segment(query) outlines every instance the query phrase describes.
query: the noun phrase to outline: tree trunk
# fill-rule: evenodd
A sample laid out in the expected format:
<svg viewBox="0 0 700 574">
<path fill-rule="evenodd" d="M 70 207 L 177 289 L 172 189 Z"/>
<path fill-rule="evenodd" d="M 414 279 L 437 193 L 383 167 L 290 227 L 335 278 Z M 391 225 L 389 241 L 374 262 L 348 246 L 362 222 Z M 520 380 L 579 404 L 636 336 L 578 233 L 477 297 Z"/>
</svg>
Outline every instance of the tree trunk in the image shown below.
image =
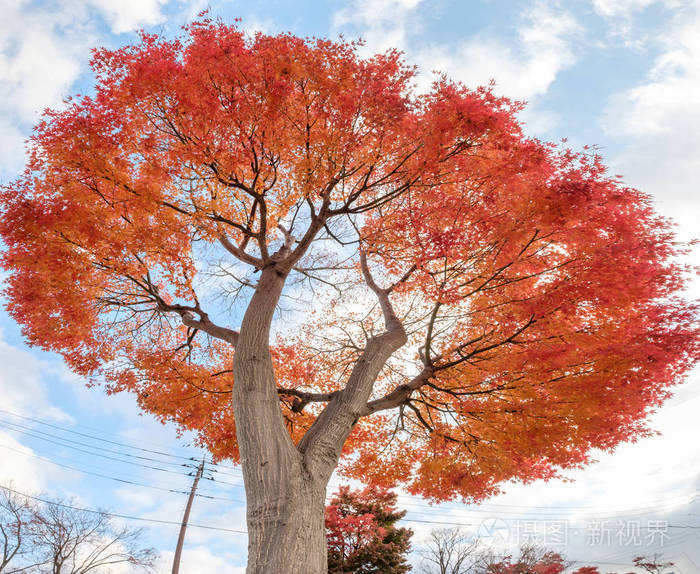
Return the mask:
<svg viewBox="0 0 700 574">
<path fill-rule="evenodd" d="M 249 538 L 247 574 L 327 574 L 327 546 L 324 521 L 325 493 L 325 485 L 321 486 L 309 477 L 297 476 L 290 476 L 289 489 L 283 498 L 278 499 L 259 492 L 247 498 L 248 510 L 247 518 Z"/>
<path fill-rule="evenodd" d="M 365 281 L 377 296 L 384 316 L 386 332 L 369 338 L 365 348 L 351 372 L 345 389 L 330 401 L 297 446 L 293 444 L 282 416 L 269 346 L 270 328 L 275 309 L 293 261 L 288 258 L 286 267 L 274 264 L 265 267 L 243 318 L 234 353 L 233 404 L 240 457 L 246 493 L 248 533 L 249 537 L 247 574 L 327 574 L 327 556 L 324 519 L 325 492 L 327 483 L 338 462 L 344 443 L 358 419 L 367 412 L 367 401 L 379 372 L 390 356 L 407 341 L 405 330 L 393 311 L 387 290 L 376 286 L 363 255 L 361 261 Z"/>
<path fill-rule="evenodd" d="M 244 315 L 234 355 L 233 368 L 234 373 L 233 404 L 247 504 L 248 550 L 247 574 L 327 574 L 327 556 L 324 519 L 325 491 L 329 474 L 312 476 L 302 455 L 293 443 L 286 428 L 281 412 L 269 347 L 270 325 L 286 276 L 273 266 L 263 270 L 256 290 Z"/>
</svg>

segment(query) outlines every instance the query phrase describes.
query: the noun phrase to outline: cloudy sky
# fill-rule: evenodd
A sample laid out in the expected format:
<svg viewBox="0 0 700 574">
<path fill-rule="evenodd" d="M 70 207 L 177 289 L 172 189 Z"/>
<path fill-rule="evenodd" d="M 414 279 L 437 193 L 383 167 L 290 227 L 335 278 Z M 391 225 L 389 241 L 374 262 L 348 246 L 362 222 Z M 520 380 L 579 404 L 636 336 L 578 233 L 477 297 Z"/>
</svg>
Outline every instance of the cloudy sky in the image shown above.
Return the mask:
<svg viewBox="0 0 700 574">
<path fill-rule="evenodd" d="M 87 64 L 92 46 L 116 47 L 132 41 L 138 28 L 173 36 L 203 8 L 229 21 L 240 17 L 246 30 L 365 39 L 366 54 L 398 47 L 420 68 L 419 89 L 427 85 L 436 69 L 473 87 L 495 79 L 498 92 L 530 102 L 522 117 L 529 134 L 554 141 L 566 138 L 573 148 L 596 143 L 614 173 L 623 174 L 627 183 L 653 194 L 659 211 L 677 220 L 679 237 L 688 240 L 698 237 L 700 162 L 700 0 L 511 1 L 499 0 L 369 0 L 339 1 L 73 0 L 69 2 L 0 0 L 0 183 L 11 181 L 24 166 L 23 142 L 45 106 L 59 106 L 66 95 L 89 92 L 92 80 Z M 147 528 L 148 541 L 163 552 L 162 573 L 168 571 L 178 527 L 185 502 L 193 460 L 203 454 L 171 430 L 139 414 L 130 396 L 105 397 L 99 389 L 87 389 L 55 356 L 26 347 L 19 328 L 2 312 L 0 316 L 0 481 L 12 480 L 17 491 L 76 499 L 76 505 L 167 522 Z M 418 548 L 430 528 L 459 524 L 502 546 L 528 540 L 544 543 L 583 563 L 600 565 L 602 571 L 628 572 L 633 555 L 662 551 L 683 574 L 700 572 L 700 416 L 700 391 L 697 372 L 653 418 L 652 425 L 660 434 L 597 457 L 599 462 L 560 481 L 526 486 L 507 485 L 504 494 L 475 509 L 456 504 L 429 507 L 423 500 L 401 496 Z M 193 512 L 192 523 L 221 529 L 190 528 L 182 570 L 188 574 L 244 572 L 246 545 L 243 494 L 239 470 L 226 466 L 208 472 Z"/>
</svg>

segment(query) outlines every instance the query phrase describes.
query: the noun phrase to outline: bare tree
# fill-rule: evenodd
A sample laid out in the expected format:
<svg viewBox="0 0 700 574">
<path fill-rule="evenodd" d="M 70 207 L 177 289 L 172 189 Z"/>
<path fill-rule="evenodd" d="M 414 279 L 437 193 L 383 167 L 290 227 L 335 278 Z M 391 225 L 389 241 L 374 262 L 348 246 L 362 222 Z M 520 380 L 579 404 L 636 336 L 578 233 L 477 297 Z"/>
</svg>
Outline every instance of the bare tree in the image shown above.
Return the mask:
<svg viewBox="0 0 700 574">
<path fill-rule="evenodd" d="M 27 552 L 29 547 L 26 543 L 27 528 L 34 511 L 28 500 L 15 494 L 11 482 L 8 486 L 0 485 L 0 542 L 2 553 L 0 560 L 0 572 L 11 572 L 9 564 Z"/>
<path fill-rule="evenodd" d="M 141 547 L 140 541 L 143 530 L 115 525 L 109 514 L 76 508 L 57 499 L 44 505 L 35 513 L 31 528 L 31 536 L 33 547 L 33 556 L 36 565 L 33 570 L 42 574 L 81 574 L 109 572 L 112 565 L 127 564 L 145 571 L 151 571 L 156 555 L 154 549 Z"/>
<path fill-rule="evenodd" d="M 457 528 L 450 529 L 438 529 L 431 532 L 426 546 L 421 553 L 423 557 L 422 570 L 423 574 L 466 574 L 472 572 L 479 555 L 478 551 L 480 547 L 479 541 L 469 537 L 461 530 Z"/>
</svg>

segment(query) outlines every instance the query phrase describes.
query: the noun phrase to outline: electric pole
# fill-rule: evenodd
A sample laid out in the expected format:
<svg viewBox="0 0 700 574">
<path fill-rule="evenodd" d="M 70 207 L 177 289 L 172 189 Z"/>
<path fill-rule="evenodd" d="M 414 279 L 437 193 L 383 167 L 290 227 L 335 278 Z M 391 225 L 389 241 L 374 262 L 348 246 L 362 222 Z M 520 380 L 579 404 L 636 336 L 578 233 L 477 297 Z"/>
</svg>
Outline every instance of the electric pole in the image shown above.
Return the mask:
<svg viewBox="0 0 700 574">
<path fill-rule="evenodd" d="M 205 463 L 206 455 L 197 469 L 184 513 L 178 539 L 173 562 L 172 574 L 179 574 L 179 570 L 180 562 L 188 521 L 199 480 L 203 474 Z"/>
</svg>

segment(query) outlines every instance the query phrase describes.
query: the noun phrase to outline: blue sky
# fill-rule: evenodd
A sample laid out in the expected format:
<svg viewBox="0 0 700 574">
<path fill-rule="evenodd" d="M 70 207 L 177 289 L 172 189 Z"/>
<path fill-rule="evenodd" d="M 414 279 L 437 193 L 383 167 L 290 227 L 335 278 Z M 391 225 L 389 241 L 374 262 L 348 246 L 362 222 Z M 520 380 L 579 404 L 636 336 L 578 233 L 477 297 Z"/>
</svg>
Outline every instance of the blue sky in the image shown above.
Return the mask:
<svg viewBox="0 0 700 574">
<path fill-rule="evenodd" d="M 700 157 L 700 5 L 697 0 L 500 1 L 496 0 L 354 0 L 350 2 L 149 0 L 74 0 L 70 2 L 0 0 L 0 161 L 0 183 L 11 180 L 23 169 L 23 142 L 45 106 L 59 106 L 66 95 L 90 91 L 89 50 L 96 46 L 116 47 L 134 40 L 137 28 L 171 35 L 204 8 L 228 21 L 241 17 L 245 29 L 270 33 L 289 31 L 298 35 L 364 37 L 366 54 L 398 47 L 420 70 L 417 89 L 424 89 L 435 69 L 473 86 L 496 80 L 497 91 L 530 103 L 522 116 L 529 134 L 556 141 L 566 138 L 572 147 L 597 144 L 613 172 L 623 174 L 627 182 L 653 195 L 659 211 L 678 220 L 678 235 L 685 240 L 697 237 Z M 685 573 L 700 573 L 700 451 L 694 442 L 700 434 L 700 392 L 697 371 L 653 418 L 652 426 L 662 434 L 619 449 L 588 469 L 570 473 L 571 480 L 525 486 L 507 484 L 505 494 L 476 509 L 454 504 L 428 508 L 421 499 L 400 498 L 416 533 L 413 546 L 419 547 L 430 528 L 458 522 L 498 541 L 507 532 L 511 543 L 528 535 L 541 541 L 549 533 L 550 546 L 586 563 L 607 563 L 600 570 L 627 572 L 633 555 L 661 550 Z M 202 456 L 187 438 L 139 413 L 130 396 L 107 397 L 98 389 L 89 389 L 54 356 L 25 346 L 18 326 L 3 312 L 0 316 L 0 480 L 12 479 L 18 491 L 76 498 L 78 504 L 146 518 L 179 521 L 186 499 L 180 492 L 190 485 L 186 458 Z M 246 542 L 244 534 L 191 528 L 182 570 L 189 574 L 244 571 Z M 245 530 L 243 495 L 239 471 L 228 467 L 214 475 L 219 481 L 204 481 L 202 493 L 216 498 L 198 498 L 191 522 L 235 530 Z M 148 540 L 164 553 L 160 571 L 167 572 L 177 533 L 175 526 L 148 527 Z M 104 438 L 148 451 L 105 442 Z M 141 483 L 134 486 L 104 476 Z M 51 427 L 15 415 L 43 421 Z"/>
</svg>

